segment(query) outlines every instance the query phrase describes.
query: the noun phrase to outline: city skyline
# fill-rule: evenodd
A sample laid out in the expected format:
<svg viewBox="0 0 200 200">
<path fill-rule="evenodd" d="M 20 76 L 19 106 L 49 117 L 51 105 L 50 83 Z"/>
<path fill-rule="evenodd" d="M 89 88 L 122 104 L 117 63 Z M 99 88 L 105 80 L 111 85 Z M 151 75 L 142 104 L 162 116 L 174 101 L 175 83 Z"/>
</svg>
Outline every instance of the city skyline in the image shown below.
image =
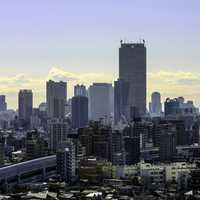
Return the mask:
<svg viewBox="0 0 200 200">
<path fill-rule="evenodd" d="M 78 0 L 74 1 L 60 0 L 36 0 L 32 1 L 22 0 L 14 1 L 9 0 L 0 2 L 0 116 L 0 199 L 46 199 L 56 200 L 71 199 L 75 200 L 138 199 L 158 200 L 173 199 L 199 199 L 200 195 L 200 59 L 200 27 L 199 0 L 169 0 L 165 1 L 155 0 L 125 0 L 121 1 L 111 0 Z"/>
<path fill-rule="evenodd" d="M 20 89 L 31 89 L 33 92 L 33 106 L 36 107 L 41 103 L 46 101 L 46 90 L 45 85 L 48 80 L 59 81 L 67 81 L 68 98 L 73 97 L 74 86 L 78 84 L 83 84 L 88 87 L 94 83 L 111 83 L 114 87 L 114 81 L 117 80 L 117 75 L 113 77 L 111 75 L 100 73 L 102 74 L 89 73 L 81 74 L 68 72 L 61 68 L 53 67 L 45 79 L 40 78 L 34 79 L 29 78 L 24 75 L 18 75 L 14 77 L 5 77 L 0 79 L 0 83 L 3 82 L 8 84 L 0 84 L 0 88 L 4 88 L 0 92 L 1 95 L 6 95 L 6 101 L 9 109 L 17 109 L 18 105 L 17 98 L 18 93 Z M 199 86 L 196 84 L 199 82 L 198 77 L 200 77 L 200 73 L 195 75 L 189 72 L 178 71 L 174 73 L 161 71 L 156 73 L 147 73 L 147 105 L 150 100 L 151 94 L 156 91 L 161 93 L 161 102 L 163 102 L 169 97 L 173 98 L 179 96 L 184 96 L 188 100 L 193 100 L 196 105 L 200 107 L 200 99 L 198 91 L 198 87 L 200 89 L 200 83 Z M 169 87 L 165 88 L 166 84 L 169 84 Z M 191 91 L 190 89 L 191 87 L 196 88 Z M 187 83 L 191 85 L 186 85 Z M 185 81 L 186 83 L 182 83 Z"/>
<path fill-rule="evenodd" d="M 17 108 L 17 94 L 20 89 L 32 89 L 34 94 L 34 106 L 45 100 L 45 82 L 50 79 L 69 79 L 69 96 L 72 96 L 73 85 L 79 83 L 83 83 L 88 86 L 94 82 L 109 82 L 113 83 L 118 77 L 118 49 L 120 40 L 137 42 L 141 39 L 145 39 L 148 51 L 147 56 L 148 82 L 148 103 L 150 94 L 154 91 L 159 91 L 162 95 L 162 101 L 168 96 L 173 97 L 182 95 L 189 99 L 193 99 L 198 106 L 200 105 L 200 73 L 198 67 L 199 63 L 198 53 L 200 40 L 198 36 L 200 34 L 198 8 L 200 3 L 195 0 L 189 2 L 177 0 L 176 2 L 171 0 L 166 2 L 154 1 L 128 1 L 118 2 L 108 1 L 95 2 L 89 0 L 85 2 L 68 2 L 61 0 L 59 2 L 49 1 L 36 1 L 28 2 L 20 0 L 21 1 L 9 3 L 9 1 L 1 2 L 0 15 L 1 28 L 2 32 L 0 40 L 1 44 L 0 53 L 0 94 L 4 94 L 7 96 L 8 108 Z"/>
</svg>

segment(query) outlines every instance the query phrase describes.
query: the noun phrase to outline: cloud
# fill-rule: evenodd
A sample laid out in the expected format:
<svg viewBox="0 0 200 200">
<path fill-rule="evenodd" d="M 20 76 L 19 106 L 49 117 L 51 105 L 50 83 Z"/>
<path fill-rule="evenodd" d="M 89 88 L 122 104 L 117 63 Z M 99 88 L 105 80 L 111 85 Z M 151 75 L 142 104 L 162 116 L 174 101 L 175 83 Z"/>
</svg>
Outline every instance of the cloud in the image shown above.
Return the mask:
<svg viewBox="0 0 200 200">
<path fill-rule="evenodd" d="M 186 85 L 200 85 L 200 79 L 191 79 L 187 78 L 189 79 L 181 79 L 177 80 L 177 84 Z"/>
<path fill-rule="evenodd" d="M 27 89 L 38 88 L 39 91 L 38 85 L 39 87 L 43 81 L 42 79 L 38 79 L 29 77 L 24 74 L 19 74 L 15 76 L 5 77 L 0 77 L 0 92 L 3 93 L 1 92 L 9 93 L 16 92 L 20 89 Z"/>
<path fill-rule="evenodd" d="M 32 89 L 34 94 L 34 103 L 36 106 L 43 101 L 45 101 L 45 96 L 46 80 L 67 81 L 68 85 L 68 96 L 73 96 L 73 86 L 79 83 L 88 86 L 94 82 L 108 82 L 113 83 L 114 79 L 114 74 L 94 73 L 91 72 L 87 73 L 73 73 L 58 67 L 52 67 L 49 71 L 46 77 L 37 77 L 29 76 L 25 74 L 19 74 L 14 76 L 4 77 L 0 77 L 0 94 L 6 94 L 9 107 L 17 108 L 17 96 L 19 89 Z M 187 71 L 159 71 L 157 72 L 152 72 L 148 74 L 148 97 L 154 91 L 158 91 L 162 94 L 163 100 L 167 97 L 171 97 L 184 96 L 195 101 L 196 103 L 200 102 L 200 73 L 195 73 Z"/>
<path fill-rule="evenodd" d="M 167 71 L 158 71 L 160 72 L 150 73 L 149 74 L 149 79 L 153 81 L 157 81 L 174 85 L 178 84 L 179 85 L 188 85 L 186 84 L 199 85 L 200 83 L 200 73 L 199 73 L 180 71 L 171 72 Z"/>
<path fill-rule="evenodd" d="M 75 84 L 79 82 L 80 83 L 84 83 L 87 85 L 93 83 L 91 82 L 102 81 L 112 82 L 112 76 L 107 75 L 102 73 L 75 73 L 69 72 L 61 68 L 55 67 L 53 67 L 49 72 L 47 78 L 47 80 L 62 81 L 60 80 L 70 82 Z"/>
<path fill-rule="evenodd" d="M 66 81 L 68 84 L 68 96 L 72 96 L 73 94 L 73 86 L 79 83 L 84 84 L 88 86 L 94 82 L 112 82 L 112 75 L 108 75 L 101 73 L 73 73 L 58 67 L 54 67 L 49 70 L 49 71 L 46 77 L 35 77 L 29 76 L 25 74 L 19 74 L 14 76 L 4 77 L 0 77 L 0 94 L 4 94 L 7 96 L 7 100 L 10 107 L 15 108 L 17 108 L 17 95 L 20 89 L 31 89 L 33 90 L 34 98 L 34 104 L 37 105 L 43 101 L 45 100 L 45 95 L 46 81 L 50 80 L 59 81 Z"/>
<path fill-rule="evenodd" d="M 148 74 L 148 87 L 149 95 L 154 91 L 158 91 L 161 93 L 163 102 L 167 97 L 172 97 L 183 96 L 187 99 L 192 100 L 198 105 L 200 105 L 200 73 L 198 73 L 187 71 L 160 71 L 158 72 L 152 72 Z"/>
<path fill-rule="evenodd" d="M 47 80 L 62 81 L 76 81 L 78 80 L 75 74 L 68 72 L 60 68 L 53 67 L 49 72 L 47 78 Z"/>
</svg>

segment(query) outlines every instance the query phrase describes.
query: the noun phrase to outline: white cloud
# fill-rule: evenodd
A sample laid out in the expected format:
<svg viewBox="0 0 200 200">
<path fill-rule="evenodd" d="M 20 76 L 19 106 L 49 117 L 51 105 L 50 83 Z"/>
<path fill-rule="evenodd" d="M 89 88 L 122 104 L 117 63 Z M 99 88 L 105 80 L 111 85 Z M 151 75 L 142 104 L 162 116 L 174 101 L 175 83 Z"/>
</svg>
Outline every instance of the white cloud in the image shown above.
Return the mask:
<svg viewBox="0 0 200 200">
<path fill-rule="evenodd" d="M 87 85 L 93 83 L 91 82 L 100 81 L 104 81 L 111 82 L 112 80 L 112 76 L 107 75 L 102 73 L 75 73 L 69 72 L 61 68 L 53 67 L 49 72 L 47 77 L 47 81 L 48 80 L 52 79 L 50 80 L 60 81 L 60 80 L 69 82 L 74 83 L 84 83 Z"/>
<path fill-rule="evenodd" d="M 160 72 L 150 73 L 149 74 L 149 78 L 150 80 L 159 81 L 171 84 L 180 84 L 185 85 L 190 84 L 190 83 L 194 85 L 195 84 L 199 84 L 200 82 L 200 73 L 199 73 L 180 71 L 171 72 L 167 71 L 158 71 Z"/>
<path fill-rule="evenodd" d="M 32 89 L 34 94 L 34 104 L 37 105 L 41 102 L 45 100 L 45 95 L 46 81 L 48 80 L 61 81 L 59 80 L 66 81 L 67 81 L 68 85 L 68 96 L 72 96 L 73 94 L 73 86 L 76 84 L 81 83 L 86 85 L 87 86 L 94 82 L 112 82 L 112 78 L 111 74 L 110 76 L 105 74 L 95 73 L 75 73 L 69 72 L 61 68 L 56 67 L 52 67 L 48 73 L 47 77 L 41 78 L 37 78 L 25 75 L 26 74 L 19 74 L 15 76 L 4 77 L 0 77 L 0 93 L 2 94 L 6 94 L 7 96 L 7 100 L 10 107 L 15 108 L 17 107 L 17 95 L 19 90 L 22 89 Z"/>
<path fill-rule="evenodd" d="M 73 96 L 73 86 L 79 83 L 84 84 L 88 86 L 94 82 L 108 82 L 112 83 L 114 81 L 114 77 L 112 74 L 94 73 L 73 73 L 58 67 L 51 68 L 46 77 L 43 78 L 28 76 L 25 74 L 19 74 L 15 76 L 4 77 L 0 77 L 0 93 L 6 94 L 9 106 L 13 108 L 17 108 L 17 94 L 20 89 L 32 89 L 34 94 L 34 104 L 37 105 L 41 102 L 45 100 L 45 90 L 46 86 L 45 83 L 47 80 L 64 81 L 68 81 L 68 96 Z M 196 103 L 200 102 L 200 73 L 195 73 L 187 71 L 160 71 L 158 72 L 152 72 L 148 74 L 148 92 L 149 96 L 153 91 L 158 91 L 162 93 L 163 100 L 167 97 L 174 97 L 182 95 L 190 99 L 194 99 Z"/>
</svg>

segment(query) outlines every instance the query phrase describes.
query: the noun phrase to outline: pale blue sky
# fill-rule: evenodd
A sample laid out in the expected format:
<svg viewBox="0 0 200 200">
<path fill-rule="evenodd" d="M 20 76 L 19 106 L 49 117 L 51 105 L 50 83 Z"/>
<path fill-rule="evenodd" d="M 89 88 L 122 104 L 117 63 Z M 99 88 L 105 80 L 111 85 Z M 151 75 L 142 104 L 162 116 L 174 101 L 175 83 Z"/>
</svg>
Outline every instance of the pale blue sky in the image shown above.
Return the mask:
<svg viewBox="0 0 200 200">
<path fill-rule="evenodd" d="M 117 77 L 118 71 L 118 50 L 120 38 L 129 41 L 138 41 L 141 37 L 147 41 L 148 55 L 148 72 L 168 71 L 172 72 L 177 71 L 183 71 L 195 73 L 200 72 L 199 64 L 200 62 L 200 13 L 199 15 L 200 4 L 200 0 L 102 0 L 0 0 L 0 77 L 11 77 L 17 74 L 25 74 L 30 77 L 39 78 L 46 78 L 48 73 L 52 67 L 60 67 L 68 72 L 79 73 L 96 73 L 100 72 Z"/>
</svg>

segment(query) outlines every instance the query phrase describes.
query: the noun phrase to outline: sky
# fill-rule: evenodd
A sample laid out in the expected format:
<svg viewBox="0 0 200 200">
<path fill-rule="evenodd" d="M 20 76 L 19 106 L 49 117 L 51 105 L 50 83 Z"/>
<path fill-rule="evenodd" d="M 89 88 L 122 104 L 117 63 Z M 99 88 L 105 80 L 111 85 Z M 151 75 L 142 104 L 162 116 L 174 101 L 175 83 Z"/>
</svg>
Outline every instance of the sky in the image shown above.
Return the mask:
<svg viewBox="0 0 200 200">
<path fill-rule="evenodd" d="M 4 94 L 7 96 L 8 108 L 17 109 L 17 94 L 20 89 L 32 89 L 34 93 L 34 106 L 38 106 L 39 103 L 45 101 L 45 81 L 49 79 L 68 81 L 68 96 L 72 96 L 73 92 L 73 85 L 79 83 L 83 83 L 88 86 L 93 82 L 113 82 L 118 76 L 118 49 L 120 45 L 120 40 L 137 42 L 141 39 L 145 39 L 147 48 L 148 90 L 148 96 L 154 91 L 161 91 L 162 101 L 167 97 L 185 96 L 185 98 L 194 100 L 195 104 L 200 106 L 200 70 L 199 66 L 200 60 L 200 15 L 199 10 L 200 4 L 200 0 L 167 0 L 165 1 L 155 0 L 56 0 L 0 0 L 0 94 Z"/>
</svg>

